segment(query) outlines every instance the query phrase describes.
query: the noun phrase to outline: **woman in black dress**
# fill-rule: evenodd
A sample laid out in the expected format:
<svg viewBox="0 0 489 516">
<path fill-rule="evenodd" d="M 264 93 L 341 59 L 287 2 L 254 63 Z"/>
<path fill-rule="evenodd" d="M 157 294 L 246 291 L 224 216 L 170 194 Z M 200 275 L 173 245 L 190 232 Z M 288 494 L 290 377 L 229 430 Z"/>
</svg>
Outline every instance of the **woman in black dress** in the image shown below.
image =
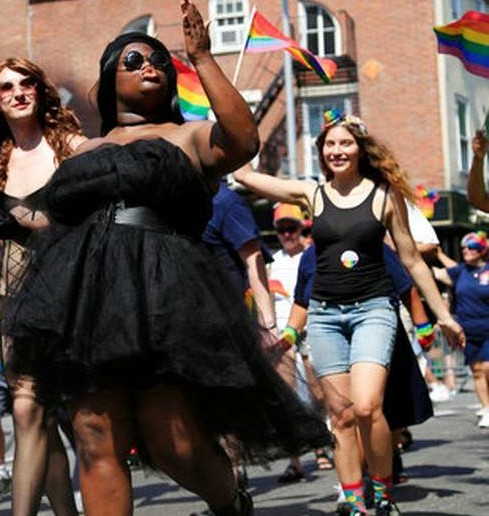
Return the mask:
<svg viewBox="0 0 489 516">
<path fill-rule="evenodd" d="M 168 51 L 159 41 L 140 33 L 123 34 L 110 43 L 101 58 L 98 100 L 103 136 L 83 144 L 75 157 L 63 163 L 45 189 L 46 208 L 53 222 L 34 244 L 36 253 L 29 273 L 6 313 L 5 331 L 13 340 L 14 353 L 33 340 L 40 343 L 34 367 L 43 387 L 67 399 L 76 434 L 82 495 L 86 514 L 125 515 L 132 513 L 132 492 L 125 454 L 136 439 L 147 461 L 208 502 L 215 515 L 252 515 L 250 496 L 237 491 L 229 460 L 217 444 L 219 435 L 233 433 L 239 436 L 250 459 L 264 460 L 328 443 L 330 437 L 322 421 L 309 415 L 262 357 L 240 296 L 232 290 L 199 239 L 211 212 L 212 190 L 220 176 L 250 160 L 258 150 L 257 130 L 245 101 L 225 77 L 210 54 L 207 30 L 196 7 L 190 1 L 182 0 L 183 28 L 188 56 L 195 67 L 218 121 L 183 123 L 176 98 L 176 75 Z"/>
</svg>

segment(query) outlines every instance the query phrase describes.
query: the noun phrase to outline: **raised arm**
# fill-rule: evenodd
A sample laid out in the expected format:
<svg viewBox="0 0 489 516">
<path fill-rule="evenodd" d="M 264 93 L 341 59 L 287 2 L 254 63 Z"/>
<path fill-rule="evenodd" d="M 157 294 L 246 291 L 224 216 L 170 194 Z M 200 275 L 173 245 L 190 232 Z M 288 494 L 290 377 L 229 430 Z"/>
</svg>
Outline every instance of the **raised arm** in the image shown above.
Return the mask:
<svg viewBox="0 0 489 516">
<path fill-rule="evenodd" d="M 210 41 L 208 33 L 209 23 L 205 24 L 196 6 L 190 0 L 181 0 L 181 8 L 183 16 L 183 31 L 187 55 L 194 66 L 204 89 L 216 118 L 216 122 L 196 124 L 192 137 L 192 141 L 198 158 L 205 173 L 216 175 L 222 175 L 228 173 L 242 165 L 254 157 L 258 151 L 259 147 L 258 131 L 251 112 L 244 99 L 227 78 L 215 60 L 210 51 Z"/>
<path fill-rule="evenodd" d="M 472 142 L 473 157 L 469 173 L 467 185 L 467 196 L 470 203 L 475 207 L 486 212 L 489 212 L 489 196 L 485 186 L 483 170 L 485 157 L 489 149 L 489 139 L 485 134 L 484 130 L 477 130 Z"/>
<path fill-rule="evenodd" d="M 241 184 L 262 197 L 291 204 L 302 204 L 306 206 L 311 206 L 317 183 L 278 178 L 267 174 L 253 171 L 250 165 L 246 165 L 237 170 L 233 174 L 234 178 Z"/>
<path fill-rule="evenodd" d="M 408 227 L 406 207 L 403 196 L 395 188 L 391 188 L 386 213 L 386 222 L 397 249 L 399 258 L 423 295 L 426 301 L 438 320 L 439 325 L 452 346 L 459 345 L 464 347 L 465 339 L 462 328 L 453 318 L 444 303 L 429 269 L 416 247 Z"/>
</svg>

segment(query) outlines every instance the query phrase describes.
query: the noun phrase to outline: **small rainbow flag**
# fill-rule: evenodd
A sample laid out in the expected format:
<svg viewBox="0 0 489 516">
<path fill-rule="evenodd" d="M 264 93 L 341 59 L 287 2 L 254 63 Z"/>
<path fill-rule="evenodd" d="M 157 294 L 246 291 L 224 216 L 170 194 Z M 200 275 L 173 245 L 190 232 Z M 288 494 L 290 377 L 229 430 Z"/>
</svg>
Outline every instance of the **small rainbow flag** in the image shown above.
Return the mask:
<svg viewBox="0 0 489 516">
<path fill-rule="evenodd" d="M 177 87 L 180 107 L 184 118 L 187 121 L 203 120 L 207 119 L 210 106 L 209 101 L 205 93 L 197 73 L 181 61 L 172 56 L 172 61 L 177 71 Z"/>
<path fill-rule="evenodd" d="M 298 61 L 306 67 L 316 72 L 325 83 L 329 83 L 337 69 L 337 65 L 333 60 L 315 57 L 309 50 L 302 47 L 296 42 L 285 35 L 265 18 L 262 14 L 255 10 L 253 16 L 250 27 L 245 46 L 245 51 L 255 53 L 282 50 L 288 51 L 294 59 Z"/>
<path fill-rule="evenodd" d="M 437 38 L 439 53 L 452 55 L 460 59 L 467 70 L 476 75 L 489 78 L 489 15 L 476 11 L 467 11 L 459 20 L 444 26 L 437 26 L 433 29 Z"/>
</svg>

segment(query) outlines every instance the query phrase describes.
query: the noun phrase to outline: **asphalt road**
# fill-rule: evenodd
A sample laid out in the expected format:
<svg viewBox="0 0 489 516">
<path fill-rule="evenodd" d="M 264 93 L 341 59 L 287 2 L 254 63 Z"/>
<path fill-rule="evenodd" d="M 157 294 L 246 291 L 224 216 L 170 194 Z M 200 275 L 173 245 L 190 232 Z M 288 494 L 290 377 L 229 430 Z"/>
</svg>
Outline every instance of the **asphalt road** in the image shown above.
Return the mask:
<svg viewBox="0 0 489 516">
<path fill-rule="evenodd" d="M 489 429 L 477 428 L 475 412 L 478 405 L 470 381 L 461 392 L 448 402 L 440 403 L 435 406 L 435 417 L 421 425 L 411 428 L 415 443 L 403 455 L 404 467 L 409 478 L 408 482 L 395 488 L 394 494 L 403 515 L 418 516 L 447 516 L 451 515 L 468 516 L 489 515 Z M 250 487 L 255 503 L 257 516 L 313 516 L 334 515 L 336 497 L 333 486 L 336 482 L 335 470 L 322 472 L 315 470 L 314 456 L 310 454 L 302 457 L 307 474 L 305 481 L 285 486 L 278 485 L 276 479 L 286 466 L 286 461 L 279 461 L 270 465 L 270 469 L 249 468 Z M 206 506 L 196 496 L 180 488 L 167 478 L 150 474 L 136 469 L 133 473 L 135 508 L 134 513 L 138 516 L 186 516 L 195 511 L 203 510 Z M 0 503 L 0 516 L 10 515 L 10 500 L 7 495 Z M 9 450 L 11 456 L 12 433 L 9 419 L 4 419 L 3 423 L 6 430 Z M 53 514 L 46 500 L 44 500 L 39 514 L 47 516 Z"/>
</svg>

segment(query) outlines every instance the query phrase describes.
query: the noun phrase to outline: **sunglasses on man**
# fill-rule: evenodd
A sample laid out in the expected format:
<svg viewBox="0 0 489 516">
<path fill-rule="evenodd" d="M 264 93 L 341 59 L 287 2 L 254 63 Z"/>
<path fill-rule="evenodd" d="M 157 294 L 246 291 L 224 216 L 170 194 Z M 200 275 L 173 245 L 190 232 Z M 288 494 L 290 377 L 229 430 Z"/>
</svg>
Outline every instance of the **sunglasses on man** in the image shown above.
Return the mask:
<svg viewBox="0 0 489 516">
<path fill-rule="evenodd" d="M 278 234 L 292 233 L 298 232 L 300 230 L 300 226 L 298 225 L 288 225 L 284 226 L 278 226 L 276 229 L 276 230 Z"/>
</svg>

